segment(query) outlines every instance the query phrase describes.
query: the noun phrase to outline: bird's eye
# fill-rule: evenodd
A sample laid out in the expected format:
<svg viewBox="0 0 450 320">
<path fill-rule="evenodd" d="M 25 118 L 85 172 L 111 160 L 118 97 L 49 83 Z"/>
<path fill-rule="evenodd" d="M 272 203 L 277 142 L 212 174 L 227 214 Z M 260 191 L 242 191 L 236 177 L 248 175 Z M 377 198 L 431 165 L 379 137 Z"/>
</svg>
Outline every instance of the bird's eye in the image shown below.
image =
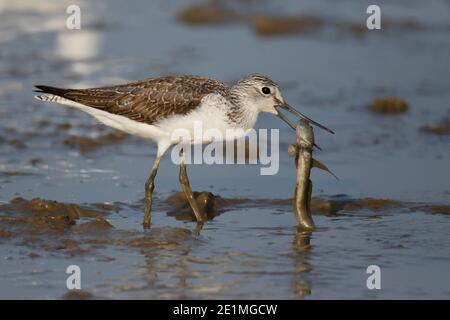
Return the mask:
<svg viewBox="0 0 450 320">
<path fill-rule="evenodd" d="M 271 91 L 270 90 L 268 87 L 264 87 L 261 89 L 262 93 L 267 95 L 270 94 Z"/>
</svg>

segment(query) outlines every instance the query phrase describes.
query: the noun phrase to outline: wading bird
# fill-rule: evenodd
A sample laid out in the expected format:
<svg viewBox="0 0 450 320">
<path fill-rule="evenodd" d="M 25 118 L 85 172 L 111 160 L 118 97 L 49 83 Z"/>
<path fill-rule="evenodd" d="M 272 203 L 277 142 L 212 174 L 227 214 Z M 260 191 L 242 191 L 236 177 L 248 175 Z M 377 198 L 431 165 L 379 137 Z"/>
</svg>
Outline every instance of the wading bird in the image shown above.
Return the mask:
<svg viewBox="0 0 450 320">
<path fill-rule="evenodd" d="M 43 93 L 35 97 L 42 101 L 56 103 L 76 108 L 93 116 L 103 124 L 130 134 L 153 140 L 157 145 L 157 154 L 145 184 L 145 201 L 144 228 L 149 228 L 151 219 L 152 198 L 154 187 L 154 182 L 161 158 L 170 147 L 181 141 L 173 139 L 173 131 L 183 128 L 191 132 L 195 123 L 201 123 L 204 129 L 214 129 L 224 133 L 228 130 L 240 129 L 243 135 L 255 126 L 259 112 L 267 112 L 276 115 L 295 130 L 296 126 L 279 110 L 283 109 L 333 134 L 331 130 L 310 119 L 292 107 L 284 100 L 276 83 L 266 76 L 254 74 L 245 77 L 229 88 L 218 80 L 188 75 L 168 76 L 148 79 L 121 85 L 83 89 L 66 89 L 40 85 L 36 85 L 36 92 Z M 203 223 L 206 219 L 205 215 L 198 207 L 189 184 L 183 155 L 181 158 L 179 180 L 184 192 L 198 222 Z M 211 141 L 196 141 L 195 143 L 206 143 Z"/>
</svg>

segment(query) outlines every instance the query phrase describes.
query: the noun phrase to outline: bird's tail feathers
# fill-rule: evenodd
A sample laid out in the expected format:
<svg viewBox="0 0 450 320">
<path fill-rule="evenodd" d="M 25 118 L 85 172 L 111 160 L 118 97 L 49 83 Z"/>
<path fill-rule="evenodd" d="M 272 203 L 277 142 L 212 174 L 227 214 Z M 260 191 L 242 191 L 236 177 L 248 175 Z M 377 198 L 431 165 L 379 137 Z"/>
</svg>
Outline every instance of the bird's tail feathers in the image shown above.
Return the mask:
<svg viewBox="0 0 450 320">
<path fill-rule="evenodd" d="M 66 100 L 65 95 L 69 90 L 60 88 L 42 85 L 35 85 L 36 90 L 34 90 L 34 92 L 43 93 L 45 94 L 40 95 L 35 95 L 35 98 L 42 101 L 49 102 L 53 102 L 57 103 Z"/>
</svg>

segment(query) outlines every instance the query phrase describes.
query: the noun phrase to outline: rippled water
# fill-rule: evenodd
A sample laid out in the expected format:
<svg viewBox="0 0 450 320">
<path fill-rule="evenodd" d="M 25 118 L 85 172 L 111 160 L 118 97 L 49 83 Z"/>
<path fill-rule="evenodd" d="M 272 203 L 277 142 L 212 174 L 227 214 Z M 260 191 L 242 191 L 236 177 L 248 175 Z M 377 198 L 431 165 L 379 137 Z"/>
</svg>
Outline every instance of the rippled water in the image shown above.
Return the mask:
<svg viewBox="0 0 450 320">
<path fill-rule="evenodd" d="M 234 1 L 228 6 L 245 14 L 307 14 L 334 22 L 305 34 L 266 38 L 258 36 L 250 25 L 242 22 L 211 26 L 188 26 L 177 20 L 177 14 L 193 1 L 81 2 L 83 25 L 82 31 L 65 30 L 66 7 L 74 1 L 0 1 L 0 244 L 0 298 L 63 298 L 66 293 L 66 266 L 77 263 L 82 269 L 82 289 L 96 298 L 404 298 L 448 298 L 450 293 L 450 215 L 444 210 L 429 210 L 430 206 L 450 206 L 450 136 L 426 134 L 418 129 L 450 117 L 449 1 L 380 1 L 384 21 L 414 21 L 416 28 L 390 26 L 357 35 L 340 26 L 344 23 L 365 23 L 367 1 L 335 1 L 302 2 Z M 310 235 L 298 234 L 289 199 L 293 194 L 295 168 L 287 153 L 287 145 L 295 140 L 291 131 L 271 115 L 262 115 L 257 124 L 261 128 L 280 128 L 281 147 L 280 170 L 276 176 L 259 176 L 259 166 L 189 166 L 188 170 L 193 190 L 210 192 L 230 202 L 219 214 L 205 225 L 199 237 L 194 234 L 195 224 L 184 220 L 186 214 L 164 200 L 178 191 L 178 169 L 166 156 L 157 175 L 153 230 L 142 232 L 143 185 L 156 150 L 151 142 L 129 137 L 83 152 L 69 143 L 72 136 L 94 138 L 110 133 L 86 115 L 60 106 L 40 103 L 32 98 L 33 85 L 90 86 L 113 84 L 169 73 L 189 73 L 215 77 L 229 83 L 253 71 L 268 74 L 281 84 L 285 98 L 311 117 L 335 130 L 335 136 L 316 129 L 316 140 L 323 150 L 315 155 L 339 176 L 339 181 L 324 173 L 313 171 L 314 197 L 334 201 L 382 197 L 400 202 L 394 206 L 343 208 L 330 214 L 314 216 L 318 230 Z M 78 218 L 75 226 L 56 228 L 46 220 L 28 220 L 31 212 L 9 209 L 11 200 L 19 196 L 26 199 L 39 198 L 84 205 L 93 209 L 97 203 L 112 203 L 115 209 L 98 216 Z M 366 105 L 375 98 L 397 96 L 410 103 L 406 114 L 378 116 L 368 112 Z M 377 264 L 382 270 L 382 290 L 366 289 L 366 267 Z"/>
</svg>

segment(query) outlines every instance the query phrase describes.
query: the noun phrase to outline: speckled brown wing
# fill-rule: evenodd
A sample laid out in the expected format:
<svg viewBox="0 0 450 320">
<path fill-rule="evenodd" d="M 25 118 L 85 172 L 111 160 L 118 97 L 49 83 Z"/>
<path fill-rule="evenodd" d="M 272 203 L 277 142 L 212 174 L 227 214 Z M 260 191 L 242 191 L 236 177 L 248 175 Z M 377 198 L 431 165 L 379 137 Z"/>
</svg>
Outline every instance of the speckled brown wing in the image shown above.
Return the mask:
<svg viewBox="0 0 450 320">
<path fill-rule="evenodd" d="M 169 76 L 157 78 L 149 79 L 122 85 L 106 87 L 83 89 L 62 89 L 43 86 L 35 86 L 43 92 L 54 94 L 65 98 L 91 107 L 100 109 L 116 115 L 121 115 L 136 121 L 152 124 L 157 122 L 171 115 L 180 115 L 185 114 L 196 108 L 200 103 L 202 98 L 206 95 L 214 92 L 218 92 L 224 95 L 228 94 L 228 88 L 220 82 L 216 80 L 194 76 Z"/>
</svg>

